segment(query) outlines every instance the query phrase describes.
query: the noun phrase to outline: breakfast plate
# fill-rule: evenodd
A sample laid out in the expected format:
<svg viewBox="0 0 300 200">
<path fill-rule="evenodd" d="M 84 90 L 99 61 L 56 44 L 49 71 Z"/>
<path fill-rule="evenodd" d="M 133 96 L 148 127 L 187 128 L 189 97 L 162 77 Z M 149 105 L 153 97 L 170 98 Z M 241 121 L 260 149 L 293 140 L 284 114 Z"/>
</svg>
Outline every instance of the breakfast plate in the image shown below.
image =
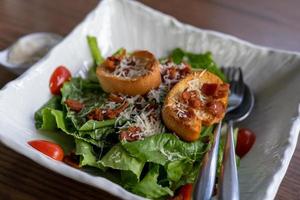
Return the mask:
<svg viewBox="0 0 300 200">
<path fill-rule="evenodd" d="M 26 143 L 30 140 L 41 139 L 51 140 L 63 144 L 64 148 L 68 148 L 68 139 L 58 134 L 46 133 L 41 133 L 34 128 L 34 112 L 44 104 L 51 96 L 49 89 L 49 79 L 55 68 L 60 65 L 67 65 L 72 74 L 76 74 L 84 68 L 91 65 L 92 61 L 86 39 L 87 34 L 96 36 L 103 55 L 108 56 L 121 46 L 131 51 L 138 49 L 146 49 L 152 52 L 158 57 L 163 57 L 169 54 L 171 50 L 178 47 L 191 52 L 212 52 L 215 60 L 220 66 L 239 66 L 243 69 L 245 81 L 255 93 L 257 101 L 253 113 L 242 123 L 256 132 L 256 142 L 249 154 L 241 160 L 239 172 L 241 199 L 273 199 L 284 176 L 296 146 L 300 127 L 299 105 L 300 97 L 296 95 L 300 79 L 299 75 L 300 54 L 257 46 L 228 35 L 198 28 L 183 24 L 171 17 L 149 8 L 135 1 L 119 0 L 104 0 L 59 44 L 43 59 L 34 65 L 19 78 L 7 84 L 0 92 L 0 139 L 2 143 L 47 168 L 73 179 L 102 189 L 124 199 L 144 199 L 127 191 L 120 186 L 102 177 L 92 175 L 51 159 L 34 150 Z"/>
</svg>

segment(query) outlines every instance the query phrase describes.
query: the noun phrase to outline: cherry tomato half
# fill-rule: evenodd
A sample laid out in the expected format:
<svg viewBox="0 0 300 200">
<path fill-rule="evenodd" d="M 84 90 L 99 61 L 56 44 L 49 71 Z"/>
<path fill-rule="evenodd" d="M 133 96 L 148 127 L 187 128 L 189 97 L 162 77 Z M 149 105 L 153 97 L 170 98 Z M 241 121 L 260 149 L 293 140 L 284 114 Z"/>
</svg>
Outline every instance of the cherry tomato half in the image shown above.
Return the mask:
<svg viewBox="0 0 300 200">
<path fill-rule="evenodd" d="M 240 128 L 238 132 L 237 141 L 236 150 L 236 154 L 241 158 L 247 154 L 248 153 L 255 142 L 256 138 L 255 134 L 250 130 L 245 128 Z"/>
<path fill-rule="evenodd" d="M 65 67 L 64 66 L 60 66 L 55 69 L 50 78 L 50 82 L 49 85 L 51 93 L 55 95 L 59 95 L 61 94 L 60 90 L 63 85 L 63 83 L 70 80 L 71 78 L 71 74 L 69 70 Z"/>
<path fill-rule="evenodd" d="M 192 196 L 193 186 L 192 184 L 187 184 L 183 186 L 179 189 L 179 190 L 177 195 L 171 198 L 171 200 L 192 200 Z"/>
<path fill-rule="evenodd" d="M 41 140 L 32 140 L 34 141 L 29 141 L 28 144 L 42 153 L 56 160 L 61 161 L 63 160 L 64 156 L 64 152 L 62 148 L 59 145 L 49 141 Z"/>
</svg>

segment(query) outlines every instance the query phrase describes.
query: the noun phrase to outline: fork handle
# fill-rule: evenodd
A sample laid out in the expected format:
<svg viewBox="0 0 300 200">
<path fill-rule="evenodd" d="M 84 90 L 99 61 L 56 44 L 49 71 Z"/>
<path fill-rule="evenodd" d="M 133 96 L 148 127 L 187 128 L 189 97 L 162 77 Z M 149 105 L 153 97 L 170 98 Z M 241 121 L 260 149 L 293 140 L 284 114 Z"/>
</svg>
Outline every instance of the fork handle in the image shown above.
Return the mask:
<svg viewBox="0 0 300 200">
<path fill-rule="evenodd" d="M 230 120 L 228 123 L 228 127 L 226 141 L 224 152 L 223 160 L 223 164 L 221 170 L 219 186 L 219 199 L 222 200 L 239 200 L 239 188 L 237 170 L 235 153 L 235 149 L 233 131 L 233 122 Z"/>
<path fill-rule="evenodd" d="M 218 153 L 218 149 L 219 145 L 221 130 L 222 122 L 220 122 L 217 126 L 214 131 L 214 143 L 211 150 L 207 152 L 202 162 L 202 165 L 196 182 L 194 186 L 193 199 L 194 200 L 209 200 L 211 199 L 214 187 L 216 174 Z"/>
</svg>

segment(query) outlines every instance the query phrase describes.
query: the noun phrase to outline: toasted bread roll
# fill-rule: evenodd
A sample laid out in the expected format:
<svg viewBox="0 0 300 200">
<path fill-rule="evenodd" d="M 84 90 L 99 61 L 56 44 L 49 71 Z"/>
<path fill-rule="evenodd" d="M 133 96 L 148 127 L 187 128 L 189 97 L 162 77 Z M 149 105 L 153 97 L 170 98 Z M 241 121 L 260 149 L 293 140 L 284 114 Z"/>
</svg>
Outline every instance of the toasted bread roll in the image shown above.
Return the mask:
<svg viewBox="0 0 300 200">
<path fill-rule="evenodd" d="M 165 124 L 168 128 L 172 130 L 181 138 L 186 141 L 194 141 L 198 139 L 200 135 L 202 125 L 209 126 L 222 120 L 225 114 L 228 99 L 229 85 L 225 83 L 217 76 L 205 70 L 192 73 L 177 83 L 171 90 L 166 97 L 162 111 L 162 117 Z"/>
<path fill-rule="evenodd" d="M 96 72 L 101 85 L 104 91 L 111 93 L 120 93 L 133 96 L 136 95 L 142 95 L 159 86 L 161 82 L 161 76 L 160 72 L 159 63 L 156 59 L 153 54 L 147 51 L 135 51 L 129 56 L 124 55 L 118 56 L 114 56 L 107 58 L 105 62 L 98 67 Z"/>
</svg>

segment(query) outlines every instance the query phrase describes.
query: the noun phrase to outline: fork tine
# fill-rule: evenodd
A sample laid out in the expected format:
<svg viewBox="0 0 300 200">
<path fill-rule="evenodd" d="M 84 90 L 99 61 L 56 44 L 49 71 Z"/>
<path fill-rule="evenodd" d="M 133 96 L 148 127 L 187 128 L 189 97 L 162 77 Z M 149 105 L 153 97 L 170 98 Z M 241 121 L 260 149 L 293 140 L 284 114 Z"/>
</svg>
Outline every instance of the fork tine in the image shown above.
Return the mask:
<svg viewBox="0 0 300 200">
<path fill-rule="evenodd" d="M 232 81 L 230 85 L 232 86 L 230 87 L 231 93 L 236 94 L 237 94 L 237 90 L 239 89 L 238 85 L 236 84 L 237 83 Z"/>
<path fill-rule="evenodd" d="M 234 68 L 234 81 L 239 82 L 240 78 L 242 78 L 242 73 L 240 69 L 241 68 Z"/>
<path fill-rule="evenodd" d="M 221 70 L 227 78 L 228 82 L 231 82 L 235 81 L 239 83 L 243 83 L 243 79 L 242 72 L 240 68 L 230 67 L 222 67 Z"/>
<path fill-rule="evenodd" d="M 220 69 L 222 70 L 222 71 L 227 79 L 228 79 L 228 75 L 229 67 L 224 68 L 226 67 L 224 67 Z"/>
<path fill-rule="evenodd" d="M 237 83 L 237 84 L 240 86 L 236 88 L 238 88 L 237 93 L 240 93 L 238 94 L 243 95 L 244 91 L 244 85 L 243 76 L 241 68 L 238 68 L 238 71 L 239 75 Z"/>
<path fill-rule="evenodd" d="M 231 79 L 230 73 L 231 74 L 232 67 L 228 67 L 227 70 L 227 75 L 228 79 Z"/>
<path fill-rule="evenodd" d="M 242 71 L 240 67 L 238 68 L 239 74 L 238 83 L 242 85 L 244 84 Z"/>
<path fill-rule="evenodd" d="M 236 69 L 233 67 L 231 67 L 229 74 L 231 83 L 233 81 L 235 81 L 235 79 Z"/>
<path fill-rule="evenodd" d="M 225 75 L 227 78 L 228 82 L 231 82 L 232 80 L 232 76 L 231 75 L 232 71 L 232 67 L 228 67 L 228 69 L 227 67 L 225 71 Z"/>
<path fill-rule="evenodd" d="M 242 74 L 241 75 L 241 71 L 240 68 L 236 68 L 235 71 L 235 78 L 234 76 L 235 80 L 236 81 L 238 82 L 239 81 Z"/>
</svg>

